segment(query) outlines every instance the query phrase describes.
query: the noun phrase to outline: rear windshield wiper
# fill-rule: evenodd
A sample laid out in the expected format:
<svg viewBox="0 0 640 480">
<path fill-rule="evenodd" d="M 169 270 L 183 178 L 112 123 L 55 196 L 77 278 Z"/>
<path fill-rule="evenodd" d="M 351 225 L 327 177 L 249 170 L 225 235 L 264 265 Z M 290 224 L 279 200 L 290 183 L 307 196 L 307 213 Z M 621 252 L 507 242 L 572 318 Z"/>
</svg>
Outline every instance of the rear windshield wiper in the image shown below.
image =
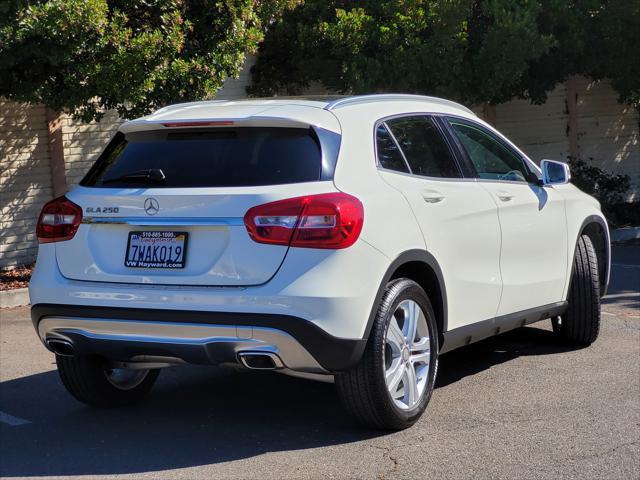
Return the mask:
<svg viewBox="0 0 640 480">
<path fill-rule="evenodd" d="M 165 181 L 166 177 L 164 173 L 161 169 L 147 169 L 133 172 L 116 177 L 102 180 L 100 184 L 105 184 L 121 182 L 129 182 L 133 183 L 137 182 L 150 183 L 160 183 Z"/>
</svg>

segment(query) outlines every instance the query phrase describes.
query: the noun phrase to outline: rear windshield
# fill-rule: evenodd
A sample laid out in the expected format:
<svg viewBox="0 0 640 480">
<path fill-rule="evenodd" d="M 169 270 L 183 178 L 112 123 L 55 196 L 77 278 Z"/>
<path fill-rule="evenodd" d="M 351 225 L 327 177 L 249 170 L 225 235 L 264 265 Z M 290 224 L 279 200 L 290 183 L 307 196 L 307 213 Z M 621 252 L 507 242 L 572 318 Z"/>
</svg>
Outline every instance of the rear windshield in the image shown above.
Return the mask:
<svg viewBox="0 0 640 480">
<path fill-rule="evenodd" d="M 258 186 L 319 181 L 322 175 L 322 153 L 318 137 L 312 129 L 288 128 L 220 128 L 212 130 L 149 131 L 124 134 L 119 131 L 82 181 L 80 185 L 94 187 L 124 187 L 141 186 L 157 188 Z"/>
</svg>

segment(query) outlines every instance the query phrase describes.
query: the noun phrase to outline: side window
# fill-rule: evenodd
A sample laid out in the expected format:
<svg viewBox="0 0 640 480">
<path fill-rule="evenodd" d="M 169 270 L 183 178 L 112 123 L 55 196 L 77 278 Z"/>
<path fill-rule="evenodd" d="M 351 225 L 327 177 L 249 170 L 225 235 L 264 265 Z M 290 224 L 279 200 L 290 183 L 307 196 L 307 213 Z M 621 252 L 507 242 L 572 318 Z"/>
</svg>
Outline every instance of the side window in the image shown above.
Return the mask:
<svg viewBox="0 0 640 480">
<path fill-rule="evenodd" d="M 479 177 L 483 179 L 514 181 L 526 182 L 532 178 L 532 174 L 526 166 L 524 161 L 519 154 L 508 148 L 495 137 L 483 129 L 475 127 L 466 123 L 450 119 L 450 123 L 467 153 L 477 172 Z"/>
<path fill-rule="evenodd" d="M 424 176 L 446 178 L 459 178 L 461 174 L 452 153 L 433 120 L 426 116 L 411 116 L 389 120 L 387 124 L 396 139 L 406 158 L 412 174 Z"/>
<path fill-rule="evenodd" d="M 379 163 L 383 168 L 400 172 L 409 173 L 409 170 L 400 150 L 387 129 L 384 124 L 380 124 L 377 128 L 376 132 L 377 154 Z"/>
</svg>

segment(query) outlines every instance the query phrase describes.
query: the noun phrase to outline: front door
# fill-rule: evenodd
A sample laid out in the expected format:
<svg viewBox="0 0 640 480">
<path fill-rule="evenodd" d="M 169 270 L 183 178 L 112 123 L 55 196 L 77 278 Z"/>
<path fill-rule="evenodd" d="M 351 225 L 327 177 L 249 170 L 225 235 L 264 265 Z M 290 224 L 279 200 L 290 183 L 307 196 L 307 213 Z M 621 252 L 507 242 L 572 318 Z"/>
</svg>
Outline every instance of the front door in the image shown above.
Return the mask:
<svg viewBox="0 0 640 480">
<path fill-rule="evenodd" d="M 500 268 L 503 286 L 498 316 L 517 312 L 561 301 L 567 273 L 567 234 L 564 198 L 552 187 L 540 187 L 537 177 L 520 153 L 501 138 L 483 126 L 470 121 L 452 118 L 448 121 L 477 172 L 478 182 L 492 197 L 497 206 L 502 234 L 502 246 L 500 258 Z"/>
</svg>

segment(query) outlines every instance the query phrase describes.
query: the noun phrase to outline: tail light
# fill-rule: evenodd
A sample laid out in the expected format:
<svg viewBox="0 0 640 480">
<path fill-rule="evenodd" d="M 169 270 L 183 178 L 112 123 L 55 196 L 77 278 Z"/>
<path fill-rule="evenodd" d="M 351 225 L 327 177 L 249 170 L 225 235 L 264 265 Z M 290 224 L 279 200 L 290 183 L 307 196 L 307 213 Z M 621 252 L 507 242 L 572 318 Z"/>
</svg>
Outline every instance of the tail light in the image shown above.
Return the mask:
<svg viewBox="0 0 640 480">
<path fill-rule="evenodd" d="M 245 215 L 244 222 L 250 236 L 255 242 L 298 247 L 328 249 L 340 249 L 349 247 L 357 240 L 362 228 L 364 216 L 363 206 L 357 198 L 344 193 L 328 193 L 281 200 L 253 207 Z"/>
<path fill-rule="evenodd" d="M 37 226 L 36 233 L 39 243 L 49 243 L 68 240 L 73 238 L 82 220 L 82 209 L 80 207 L 63 196 L 61 196 L 45 204 L 40 214 Z"/>
</svg>

